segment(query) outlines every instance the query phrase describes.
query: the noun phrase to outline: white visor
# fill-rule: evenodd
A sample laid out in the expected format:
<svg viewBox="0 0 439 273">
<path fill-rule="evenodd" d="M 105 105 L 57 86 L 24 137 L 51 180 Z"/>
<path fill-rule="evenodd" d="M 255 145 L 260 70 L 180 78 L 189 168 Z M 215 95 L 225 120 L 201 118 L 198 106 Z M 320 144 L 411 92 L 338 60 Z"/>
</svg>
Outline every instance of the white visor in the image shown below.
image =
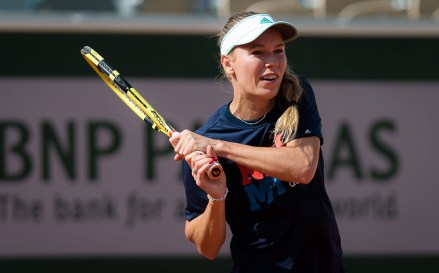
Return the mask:
<svg viewBox="0 0 439 273">
<path fill-rule="evenodd" d="M 230 53 L 235 46 L 246 44 L 251 42 L 256 39 L 269 28 L 274 28 L 278 30 L 281 34 L 285 43 L 294 40 L 298 36 L 298 32 L 296 28 L 291 24 L 287 22 L 283 21 L 274 21 L 270 15 L 266 14 L 256 14 L 243 19 L 234 26 L 227 32 L 222 41 L 220 49 L 222 55 L 226 55 Z"/>
</svg>

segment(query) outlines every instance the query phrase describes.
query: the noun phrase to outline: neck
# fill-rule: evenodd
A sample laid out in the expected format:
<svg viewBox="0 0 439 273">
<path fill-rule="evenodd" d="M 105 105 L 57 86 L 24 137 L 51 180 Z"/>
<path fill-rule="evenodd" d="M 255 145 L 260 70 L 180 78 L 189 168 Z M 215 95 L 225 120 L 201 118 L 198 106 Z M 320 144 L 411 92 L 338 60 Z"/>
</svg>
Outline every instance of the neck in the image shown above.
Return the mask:
<svg viewBox="0 0 439 273">
<path fill-rule="evenodd" d="M 248 121 L 252 121 L 260 119 L 266 115 L 273 107 L 273 102 L 269 101 L 265 101 L 259 104 L 251 101 L 243 102 L 239 100 L 234 99 L 229 107 L 230 112 L 236 117 L 241 120 Z"/>
</svg>

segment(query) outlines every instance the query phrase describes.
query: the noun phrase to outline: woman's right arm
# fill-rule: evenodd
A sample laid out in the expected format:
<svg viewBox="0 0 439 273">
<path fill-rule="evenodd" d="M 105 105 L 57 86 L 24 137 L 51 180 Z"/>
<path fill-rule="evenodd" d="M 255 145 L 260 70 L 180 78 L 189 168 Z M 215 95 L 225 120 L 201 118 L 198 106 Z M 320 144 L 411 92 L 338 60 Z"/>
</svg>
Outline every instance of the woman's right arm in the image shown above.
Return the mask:
<svg viewBox="0 0 439 273">
<path fill-rule="evenodd" d="M 216 258 L 225 240 L 226 234 L 225 205 L 225 201 L 213 202 L 209 201 L 205 211 L 202 214 L 190 221 L 186 221 L 185 232 L 187 239 L 195 244 L 200 254 L 212 260 Z"/>
<path fill-rule="evenodd" d="M 190 221 L 186 221 L 185 232 L 187 239 L 195 244 L 200 254 L 210 259 L 215 259 L 225 241 L 226 233 L 225 204 L 225 198 L 227 194 L 226 177 L 224 173 L 216 180 L 212 180 L 207 176 L 206 172 L 211 165 L 212 159 L 217 157 L 212 147 L 208 146 L 206 155 L 195 152 L 185 158 L 192 170 L 192 175 L 198 187 L 204 190 L 209 196 L 213 200 L 209 200 L 203 213 Z"/>
</svg>

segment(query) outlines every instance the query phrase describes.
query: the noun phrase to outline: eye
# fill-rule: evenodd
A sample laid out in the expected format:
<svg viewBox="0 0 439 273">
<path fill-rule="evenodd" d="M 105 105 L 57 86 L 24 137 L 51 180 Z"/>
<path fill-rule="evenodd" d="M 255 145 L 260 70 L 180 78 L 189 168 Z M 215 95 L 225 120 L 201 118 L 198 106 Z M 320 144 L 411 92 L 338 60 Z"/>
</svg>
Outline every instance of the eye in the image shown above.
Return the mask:
<svg viewBox="0 0 439 273">
<path fill-rule="evenodd" d="M 281 54 L 284 53 L 284 49 L 282 48 L 278 48 L 280 49 L 276 49 L 274 52 L 277 54 Z"/>
</svg>

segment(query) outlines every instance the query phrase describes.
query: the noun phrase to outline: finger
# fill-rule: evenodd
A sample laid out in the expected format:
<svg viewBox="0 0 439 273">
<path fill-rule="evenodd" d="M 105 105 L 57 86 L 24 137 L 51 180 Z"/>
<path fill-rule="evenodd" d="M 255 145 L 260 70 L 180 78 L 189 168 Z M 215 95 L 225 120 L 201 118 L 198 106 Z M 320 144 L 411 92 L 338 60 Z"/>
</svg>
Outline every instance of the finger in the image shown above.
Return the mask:
<svg viewBox="0 0 439 273">
<path fill-rule="evenodd" d="M 210 145 L 208 145 L 207 150 L 207 154 L 211 159 L 209 163 L 212 164 L 215 162 L 219 161 L 218 160 L 217 156 L 212 146 Z"/>
<path fill-rule="evenodd" d="M 211 157 L 209 163 L 209 164 L 213 164 L 213 163 L 218 161 L 218 158 L 216 157 Z"/>
<path fill-rule="evenodd" d="M 212 158 L 216 158 L 217 157 L 215 152 L 212 146 L 210 145 L 208 145 L 207 148 L 207 155 Z"/>
<path fill-rule="evenodd" d="M 196 151 L 187 156 L 187 157 L 186 161 L 190 164 L 191 168 L 196 170 L 198 169 L 203 165 L 211 159 L 208 156 L 201 152 L 197 151 Z"/>
<path fill-rule="evenodd" d="M 207 175 L 208 167 L 209 169 L 208 158 L 201 160 L 197 163 L 192 172 L 193 177 L 197 180 L 197 183 L 201 181 L 201 179 L 204 179 L 208 177 Z M 201 164 L 201 162 L 204 162 L 204 164 Z"/>
<path fill-rule="evenodd" d="M 194 166 L 195 162 L 199 159 L 195 158 L 200 155 L 198 152 L 194 152 L 184 157 L 185 160 L 192 170 L 194 170 L 195 166 L 195 164 Z"/>
<path fill-rule="evenodd" d="M 173 142 L 171 143 L 174 143 L 175 140 L 177 142 L 174 144 L 173 145 L 175 154 L 176 153 L 182 155 L 184 155 L 183 150 L 185 139 L 184 135 L 184 131 L 179 133 L 174 133 L 171 138 L 171 139 Z"/>
<path fill-rule="evenodd" d="M 174 159 L 175 161 L 179 161 L 183 159 L 185 157 L 179 154 L 175 154 Z"/>
<path fill-rule="evenodd" d="M 213 148 L 213 146 L 209 145 L 207 147 L 207 155 L 208 155 L 210 159 L 209 164 L 209 168 L 207 171 L 208 176 L 213 180 L 217 180 L 224 172 L 222 167 L 215 152 Z"/>
<path fill-rule="evenodd" d="M 207 174 L 208 168 L 209 170 L 210 166 L 209 160 L 211 159 L 206 159 L 201 162 L 204 163 L 199 166 L 197 166 L 198 170 L 197 168 L 197 173 L 201 175 L 202 174 Z"/>
<path fill-rule="evenodd" d="M 195 160 L 193 159 L 198 156 L 202 156 L 205 154 L 199 151 L 195 151 L 188 154 L 188 155 L 184 157 L 186 161 L 187 160 Z"/>
<path fill-rule="evenodd" d="M 203 166 L 205 166 L 209 167 L 211 158 L 210 158 L 205 155 L 204 154 L 201 158 L 201 156 L 197 158 L 197 159 L 193 164 L 195 169 L 199 171 Z"/>
<path fill-rule="evenodd" d="M 176 131 L 171 133 L 171 138 L 170 136 L 169 141 L 174 148 L 175 146 L 179 141 L 181 137 L 180 133 Z"/>
<path fill-rule="evenodd" d="M 188 130 L 185 130 L 180 133 L 180 138 L 177 144 L 174 149 L 175 152 L 181 155 L 186 156 L 193 152 L 194 151 L 192 143 L 193 141 L 190 134 Z"/>
<path fill-rule="evenodd" d="M 195 178 L 197 175 L 197 170 L 194 170 L 193 168 L 192 172 L 192 176 Z"/>
<path fill-rule="evenodd" d="M 207 150 L 207 155 L 210 159 L 209 165 L 210 164 L 211 164 L 218 161 L 218 159 L 214 150 L 212 146 L 210 145 L 208 145 Z"/>
</svg>

